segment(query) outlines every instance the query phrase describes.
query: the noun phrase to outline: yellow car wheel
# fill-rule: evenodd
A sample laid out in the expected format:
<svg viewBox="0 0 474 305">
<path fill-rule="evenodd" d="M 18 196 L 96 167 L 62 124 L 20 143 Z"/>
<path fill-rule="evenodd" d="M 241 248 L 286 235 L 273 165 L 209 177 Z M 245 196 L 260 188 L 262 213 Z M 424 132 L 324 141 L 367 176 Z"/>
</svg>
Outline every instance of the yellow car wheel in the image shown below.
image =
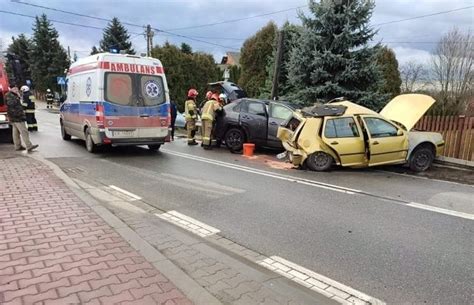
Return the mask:
<svg viewBox="0 0 474 305">
<path fill-rule="evenodd" d="M 306 164 L 308 168 L 314 171 L 325 171 L 329 170 L 332 165 L 333 161 L 333 158 L 329 154 L 319 151 L 308 156 L 306 160 Z"/>
<path fill-rule="evenodd" d="M 435 157 L 434 149 L 428 146 L 423 145 L 421 146 L 416 148 L 413 152 L 410 157 L 409 164 L 411 170 L 417 172 L 421 172 L 425 171 L 430 168 L 432 164 Z"/>
</svg>

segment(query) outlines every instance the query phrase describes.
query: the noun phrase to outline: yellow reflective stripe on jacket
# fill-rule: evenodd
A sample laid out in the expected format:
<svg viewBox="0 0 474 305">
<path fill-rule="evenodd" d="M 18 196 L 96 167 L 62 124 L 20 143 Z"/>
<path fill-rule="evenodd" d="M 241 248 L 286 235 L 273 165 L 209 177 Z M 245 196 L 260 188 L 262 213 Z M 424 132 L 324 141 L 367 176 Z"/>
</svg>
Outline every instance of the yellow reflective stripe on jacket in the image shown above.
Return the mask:
<svg viewBox="0 0 474 305">
<path fill-rule="evenodd" d="M 185 105 L 185 119 L 190 120 L 194 118 L 196 118 L 197 113 L 196 112 L 196 105 L 194 100 L 186 100 Z M 193 111 L 194 113 L 194 115 L 192 117 L 189 113 L 189 111 Z"/>
</svg>

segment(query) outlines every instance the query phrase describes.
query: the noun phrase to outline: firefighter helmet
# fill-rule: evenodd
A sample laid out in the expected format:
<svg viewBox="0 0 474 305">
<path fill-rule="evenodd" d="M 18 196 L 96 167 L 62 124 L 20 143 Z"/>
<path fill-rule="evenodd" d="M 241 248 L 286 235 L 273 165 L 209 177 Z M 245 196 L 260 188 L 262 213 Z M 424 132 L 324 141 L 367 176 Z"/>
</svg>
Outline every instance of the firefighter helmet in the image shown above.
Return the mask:
<svg viewBox="0 0 474 305">
<path fill-rule="evenodd" d="M 187 96 L 191 98 L 194 98 L 198 96 L 198 91 L 195 89 L 189 89 Z"/>
<path fill-rule="evenodd" d="M 30 90 L 28 86 L 24 85 L 19 89 L 23 92 L 26 92 Z"/>
<path fill-rule="evenodd" d="M 46 91 L 49 93 L 52 91 L 48 88 Z"/>
</svg>

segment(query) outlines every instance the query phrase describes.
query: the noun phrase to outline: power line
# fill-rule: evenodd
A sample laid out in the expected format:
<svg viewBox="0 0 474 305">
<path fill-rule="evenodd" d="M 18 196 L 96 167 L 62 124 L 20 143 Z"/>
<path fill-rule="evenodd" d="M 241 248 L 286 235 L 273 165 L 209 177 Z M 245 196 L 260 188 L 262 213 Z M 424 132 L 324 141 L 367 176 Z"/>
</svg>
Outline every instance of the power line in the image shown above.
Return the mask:
<svg viewBox="0 0 474 305">
<path fill-rule="evenodd" d="M 457 11 L 459 11 L 467 9 L 474 8 L 474 6 L 466 6 L 468 7 L 463 7 L 461 8 L 438 12 L 430 14 L 412 17 L 404 19 L 397 20 L 381 23 L 373 25 L 375 26 L 380 26 L 397 23 L 406 21 L 424 18 L 438 15 L 445 14 Z"/>
<path fill-rule="evenodd" d="M 77 16 L 82 17 L 98 20 L 108 22 L 112 21 L 111 20 L 104 18 L 77 13 L 63 10 L 55 8 L 39 5 L 20 1 L 21 0 L 11 0 L 11 1 L 16 3 L 30 6 L 44 9 L 58 12 Z M 120 22 L 123 24 L 131 26 L 140 27 L 144 27 L 141 25 L 139 25 L 131 23 L 125 22 Z"/>
<path fill-rule="evenodd" d="M 49 21 L 57 23 L 86 28 L 90 28 L 95 29 L 102 30 L 104 29 L 99 27 L 93 26 L 80 24 L 62 21 L 60 21 L 52 19 L 48 19 Z M 0 13 L 2 13 L 19 16 L 26 17 L 33 19 L 36 19 L 37 16 L 33 16 L 20 13 L 12 12 L 10 11 L 0 10 Z"/>
<path fill-rule="evenodd" d="M 69 11 L 62 10 L 50 7 L 23 2 L 18 0 L 13 2 L 26 5 L 40 8 L 59 12 L 87 18 L 110 22 L 109 19 L 77 13 Z M 160 30 L 162 29 L 152 28 L 156 31 L 166 33 L 173 36 L 184 38 L 190 40 L 207 44 L 217 46 L 224 48 L 238 50 L 234 48 L 215 43 L 185 35 L 177 34 L 168 31 Z M 131 23 L 125 22 L 121 23 L 142 28 L 143 26 Z M 97 28 L 97 27 L 88 26 L 88 27 Z M 131 34 L 137 34 L 136 32 Z"/>
<path fill-rule="evenodd" d="M 166 33 L 172 36 L 174 36 L 183 38 L 194 41 L 204 43 L 211 45 L 218 46 L 226 49 L 239 50 L 238 48 L 231 47 L 218 44 L 211 42 L 199 39 L 184 35 L 173 33 L 163 30 L 158 30 L 160 29 L 152 28 L 155 30 L 162 33 Z"/>
<path fill-rule="evenodd" d="M 237 22 L 250 19 L 267 16 L 284 12 L 289 11 L 290 11 L 306 7 L 309 5 L 302 5 L 304 6 L 300 6 L 286 9 L 277 11 L 269 12 L 257 15 L 230 20 L 228 20 L 217 22 L 211 23 L 192 26 L 188 26 L 179 28 L 167 29 L 167 31 L 175 31 L 179 30 L 192 29 L 206 27 L 223 24 Z"/>
</svg>

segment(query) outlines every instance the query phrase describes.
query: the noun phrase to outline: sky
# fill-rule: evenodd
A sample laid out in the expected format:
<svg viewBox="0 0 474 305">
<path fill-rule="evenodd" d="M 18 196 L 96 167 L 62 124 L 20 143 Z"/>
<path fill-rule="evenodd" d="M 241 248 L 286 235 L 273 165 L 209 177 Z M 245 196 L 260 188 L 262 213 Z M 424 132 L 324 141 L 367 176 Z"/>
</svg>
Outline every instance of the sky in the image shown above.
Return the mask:
<svg viewBox="0 0 474 305">
<path fill-rule="evenodd" d="M 102 0 L 19 0 L 27 3 L 40 5 L 61 10 L 108 19 L 118 17 L 121 21 L 139 25 L 151 24 L 152 27 L 172 33 L 155 32 L 154 44 L 162 44 L 167 41 L 176 44 L 187 43 L 191 45 L 193 50 L 211 53 L 218 62 L 226 51 L 238 51 L 245 39 L 251 36 L 271 20 L 280 26 L 287 21 L 300 25 L 298 14 L 309 14 L 306 0 L 260 0 L 256 1 L 246 0 L 124 0 L 120 1 Z M 379 24 L 445 11 L 474 6 L 474 0 L 376 0 L 371 23 L 378 32 L 373 42 L 384 42 L 395 51 L 400 66 L 409 61 L 416 61 L 425 65 L 429 62 L 431 53 L 440 37 L 454 27 L 465 31 L 474 29 L 474 7 L 449 13 L 384 25 Z M 72 54 L 76 53 L 80 58 L 89 55 L 91 47 L 98 44 L 102 36 L 102 30 L 62 24 L 53 22 L 60 35 L 60 41 L 65 48 L 69 46 Z M 106 26 L 107 22 L 63 13 L 18 3 L 18 0 L 0 0 L 0 10 L 33 16 L 46 13 L 49 19 L 102 28 Z M 0 12 L 0 47 L 6 48 L 11 42 L 11 37 L 23 33 L 29 36 L 32 32 L 33 19 Z M 126 25 L 131 37 L 134 48 L 139 54 L 146 52 L 146 41 L 143 35 L 143 27 Z M 248 18 L 237 22 L 222 23 L 212 26 L 200 26 L 212 23 L 217 23 L 243 18 Z M 281 12 L 254 18 L 250 17 L 277 11 Z M 178 36 L 192 37 L 194 40 Z"/>
</svg>

